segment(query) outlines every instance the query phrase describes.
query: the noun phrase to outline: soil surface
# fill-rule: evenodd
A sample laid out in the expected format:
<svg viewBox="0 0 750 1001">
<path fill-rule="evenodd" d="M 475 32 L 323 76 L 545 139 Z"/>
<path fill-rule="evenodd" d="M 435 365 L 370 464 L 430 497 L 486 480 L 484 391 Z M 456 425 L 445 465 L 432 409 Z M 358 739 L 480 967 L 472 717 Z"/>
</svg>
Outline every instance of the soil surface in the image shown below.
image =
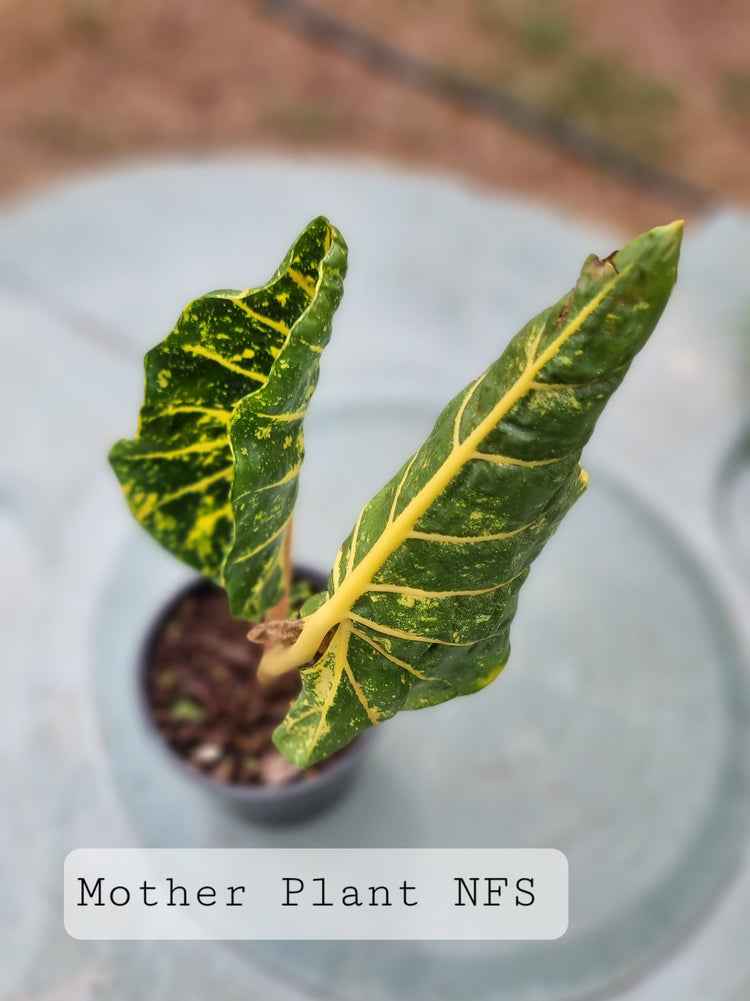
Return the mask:
<svg viewBox="0 0 750 1001">
<path fill-rule="evenodd" d="M 170 610 L 151 643 L 145 682 L 147 700 L 155 724 L 168 745 L 192 767 L 218 781 L 246 785 L 279 786 L 313 777 L 324 764 L 303 771 L 288 762 L 273 745 L 270 738 L 302 687 L 298 671 L 288 673 L 267 687 L 257 680 L 257 667 L 263 648 L 247 640 L 248 623 L 230 617 L 226 592 L 202 580 Z"/>
<path fill-rule="evenodd" d="M 450 175 L 561 206 L 579 215 L 620 225 L 629 233 L 697 210 L 675 198 L 650 195 L 539 141 L 364 65 L 361 53 L 340 51 L 291 29 L 270 4 L 243 0 L 130 0 L 128 4 L 105 0 L 1 0 L 3 24 L 0 45 L 0 194 L 7 194 L 82 170 L 158 153 L 282 151 L 291 157 L 312 152 L 328 157 L 360 157 Z M 584 0 L 377 0 L 311 0 L 317 8 L 336 14 L 447 73 L 456 73 L 505 90 L 587 127 L 622 148 L 713 190 L 723 200 L 748 201 L 750 195 L 750 5 L 746 0 L 662 0 L 632 0 L 619 6 Z"/>
</svg>

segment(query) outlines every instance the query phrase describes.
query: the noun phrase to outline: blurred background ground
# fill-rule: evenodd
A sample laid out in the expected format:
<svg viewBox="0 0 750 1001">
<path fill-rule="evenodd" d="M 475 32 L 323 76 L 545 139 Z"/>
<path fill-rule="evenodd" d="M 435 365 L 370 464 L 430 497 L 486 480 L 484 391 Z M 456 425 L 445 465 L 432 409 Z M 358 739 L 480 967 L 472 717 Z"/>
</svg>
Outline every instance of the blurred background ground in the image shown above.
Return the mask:
<svg viewBox="0 0 750 1001">
<path fill-rule="evenodd" d="M 405 952 L 403 966 L 366 947 L 342 960 L 298 948 L 261 955 L 215 944 L 79 943 L 63 934 L 60 867 L 65 851 L 83 845 L 249 846 L 243 823 L 218 819 L 152 759 L 135 711 L 132 665 L 143 633 L 179 569 L 141 544 L 103 457 L 110 442 L 131 431 L 141 391 L 141 356 L 194 291 L 266 272 L 267 242 L 248 239 L 246 207 L 281 239 L 322 208 L 345 222 L 358 262 L 347 280 L 348 337 L 334 338 L 318 394 L 319 440 L 334 444 L 308 454 L 307 540 L 306 563 L 324 567 L 359 508 L 408 445 L 412 416 L 426 433 L 440 404 L 497 352 L 497 316 L 508 331 L 567 286 L 570 265 L 592 247 L 590 222 L 632 233 L 678 216 L 699 214 L 707 204 L 666 183 L 657 196 L 510 127 L 367 67 L 346 32 L 313 41 L 280 16 L 281 0 L 0 0 L 0 199 L 153 156 L 206 155 L 208 163 L 126 171 L 1 214 L 0 313 L 6 331 L 0 387 L 9 426 L 0 480 L 1 631 L 7 662 L 22 669 L 0 672 L 1 703 L 12 708 L 0 730 L 0 785 L 10 863 L 1 875 L 0 995 L 19 1001 L 207 997 L 298 1001 L 312 990 L 316 996 L 405 997 L 404 984 L 427 983 L 427 994 L 467 996 L 463 959 L 443 943 L 423 966 Z M 432 719 L 407 720 L 403 742 L 386 740 L 348 821 L 318 828 L 319 844 L 476 844 L 476 831 L 502 831 L 505 844 L 555 844 L 572 859 L 571 929 L 547 967 L 530 948 L 515 965 L 485 962 L 486 981 L 468 996 L 540 998 L 545 975 L 549 997 L 602 994 L 622 975 L 633 981 L 621 1001 L 737 1001 L 750 997 L 750 956 L 746 943 L 750 865 L 723 882 L 747 841 L 744 814 L 747 713 L 727 615 L 747 640 L 748 400 L 737 334 L 748 337 L 748 215 L 731 210 L 688 230 L 679 288 L 642 365 L 634 366 L 598 454 L 644 500 L 631 507 L 604 479 L 579 526 L 599 526 L 592 536 L 561 531 L 559 572 L 518 634 L 521 663 L 465 717 L 422 736 Z M 476 81 L 558 114 L 646 162 L 713 191 L 718 200 L 746 207 L 750 188 L 750 4 L 745 0 L 633 0 L 617 5 L 587 0 L 315 0 L 316 6 L 433 67 L 432 80 Z M 252 162 L 267 152 L 323 157 L 319 170 Z M 472 198 L 457 186 L 423 184 L 430 172 L 482 187 L 504 197 Z M 347 169 L 359 160 L 413 170 L 416 178 Z M 590 590 L 569 585 L 568 568 L 589 574 Z M 214 153 L 241 153 L 240 166 L 216 164 Z M 444 785 L 450 771 L 461 777 L 449 802 Z M 284 843 L 314 846 L 306 830 Z M 483 953 L 471 946 L 472 977 Z"/>
<path fill-rule="evenodd" d="M 243 0 L 0 0 L 0 197 L 85 169 L 147 154 L 220 150 L 306 152 L 368 159 L 456 176 L 495 189 L 532 196 L 590 218 L 638 229 L 680 214 L 689 216 L 701 207 L 679 193 L 649 194 L 548 145 L 439 96 L 419 91 L 291 28 L 274 4 Z M 619 5 L 578 0 L 316 0 L 317 9 L 334 14 L 424 60 L 447 77 L 467 77 L 565 116 L 628 152 L 712 190 L 720 200 L 746 202 L 750 194 L 750 4 L 745 0 L 633 0 Z"/>
</svg>

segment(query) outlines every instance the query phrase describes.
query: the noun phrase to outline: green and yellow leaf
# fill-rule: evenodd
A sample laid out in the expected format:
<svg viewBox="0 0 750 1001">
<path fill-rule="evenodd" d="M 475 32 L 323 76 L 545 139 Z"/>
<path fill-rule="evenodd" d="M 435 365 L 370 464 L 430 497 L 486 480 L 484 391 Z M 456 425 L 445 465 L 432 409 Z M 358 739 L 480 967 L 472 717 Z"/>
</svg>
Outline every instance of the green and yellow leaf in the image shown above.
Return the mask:
<svg viewBox="0 0 750 1001">
<path fill-rule="evenodd" d="M 510 653 L 509 633 L 520 589 L 532 562 L 587 484 L 578 459 L 607 401 L 656 325 L 675 282 L 682 227 L 678 222 L 646 233 L 603 261 L 589 256 L 574 289 L 534 319 L 515 336 L 499 360 L 447 405 L 424 445 L 365 507 L 337 556 L 327 592 L 312 599 L 303 609 L 303 628 L 294 646 L 269 649 L 261 667 L 268 676 L 309 663 L 328 638 L 323 656 L 302 671 L 303 690 L 273 738 L 286 757 L 303 767 L 324 758 L 367 728 L 405 709 L 418 709 L 478 690 L 498 676 Z"/>
<path fill-rule="evenodd" d="M 145 397 L 136 438 L 117 442 L 109 457 L 135 516 L 154 538 L 182 560 L 228 588 L 233 614 L 255 619 L 278 601 L 282 590 L 284 551 L 283 544 L 297 492 L 297 476 L 304 452 L 302 421 L 318 377 L 320 355 L 330 336 L 332 316 L 341 299 L 346 268 L 346 246 L 340 234 L 323 217 L 313 221 L 294 244 L 269 284 L 242 291 L 221 290 L 200 297 L 186 307 L 172 332 L 145 356 Z"/>
</svg>

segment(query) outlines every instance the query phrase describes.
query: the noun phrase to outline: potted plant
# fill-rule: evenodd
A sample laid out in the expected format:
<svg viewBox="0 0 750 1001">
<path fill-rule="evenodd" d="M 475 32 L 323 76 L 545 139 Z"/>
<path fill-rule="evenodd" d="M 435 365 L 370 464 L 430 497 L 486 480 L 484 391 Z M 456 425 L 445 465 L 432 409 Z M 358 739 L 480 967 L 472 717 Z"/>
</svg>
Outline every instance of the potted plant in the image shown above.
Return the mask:
<svg viewBox="0 0 750 1001">
<path fill-rule="evenodd" d="M 497 676 L 509 656 L 509 632 L 521 586 L 533 561 L 588 482 L 579 457 L 605 404 L 656 325 L 675 283 L 682 223 L 652 229 L 604 259 L 589 256 L 573 289 L 521 329 L 496 362 L 446 405 L 425 443 L 364 508 L 339 551 L 328 580 L 305 600 L 292 588 L 291 525 L 303 452 L 303 422 L 343 287 L 347 256 L 345 240 L 327 220 L 318 218 L 298 237 L 270 283 L 257 289 L 210 292 L 186 306 L 173 331 L 145 356 L 146 390 L 136 438 L 116 443 L 109 456 L 135 517 L 158 541 L 226 592 L 235 632 L 231 642 L 236 660 L 251 651 L 257 665 L 256 694 L 287 684 L 272 742 L 291 764 L 289 791 L 324 784 L 325 762 L 366 731 L 402 710 L 423 708 L 481 689 Z M 220 772 L 222 744 L 214 738 L 191 749 L 192 761 L 233 789 L 257 781 L 263 751 L 249 749 L 240 770 Z M 180 694 L 173 662 L 172 679 L 162 680 L 161 709 L 173 722 L 189 724 L 211 711 L 198 697 Z M 176 622 L 171 632 L 181 635 L 186 625 Z M 170 631 L 167 615 L 158 642 Z"/>
</svg>

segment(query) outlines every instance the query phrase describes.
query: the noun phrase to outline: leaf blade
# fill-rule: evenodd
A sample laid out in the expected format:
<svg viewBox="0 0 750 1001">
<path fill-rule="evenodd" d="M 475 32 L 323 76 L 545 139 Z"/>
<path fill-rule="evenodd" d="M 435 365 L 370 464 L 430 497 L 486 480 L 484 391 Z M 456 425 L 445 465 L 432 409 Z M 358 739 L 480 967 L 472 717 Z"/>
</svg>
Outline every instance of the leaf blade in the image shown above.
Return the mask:
<svg viewBox="0 0 750 1001">
<path fill-rule="evenodd" d="M 274 736 L 278 747 L 295 763 L 305 765 L 325 757 L 370 724 L 358 712 L 350 719 L 336 709 L 338 696 L 331 686 L 346 687 L 350 672 L 378 719 L 479 689 L 497 676 L 509 654 L 509 631 L 520 587 L 531 563 L 587 484 L 578 459 L 606 402 L 653 329 L 674 285 L 681 228 L 675 224 L 645 234 L 605 261 L 590 256 L 573 291 L 521 329 L 499 360 L 446 406 L 425 444 L 365 508 L 338 556 L 325 601 L 306 619 L 300 638 L 291 649 L 266 655 L 266 669 L 272 672 L 312 658 L 325 634 L 334 629 L 330 650 L 315 667 L 315 679 L 303 669 L 303 694 Z M 302 710 L 311 721 L 318 705 L 318 729 L 294 723 Z M 446 592 L 443 598 L 417 598 L 413 591 Z M 343 648 L 355 658 L 341 662 Z"/>
<path fill-rule="evenodd" d="M 110 452 L 110 462 L 121 483 L 133 514 L 158 542 L 182 560 L 223 585 L 225 562 L 235 540 L 236 514 L 234 499 L 237 468 L 232 432 L 234 414 L 244 401 L 263 391 L 302 326 L 309 330 L 313 313 L 315 332 L 320 338 L 319 326 L 329 335 L 332 315 L 340 300 L 346 265 L 346 245 L 337 230 L 322 216 L 311 223 L 297 239 L 270 281 L 262 287 L 240 291 L 220 290 L 195 299 L 184 309 L 171 333 L 145 356 L 145 398 L 140 412 L 136 438 L 119 440 Z M 245 469 L 242 474 L 246 489 L 252 477 Z M 318 288 L 325 286 L 325 295 L 318 297 Z"/>
</svg>

